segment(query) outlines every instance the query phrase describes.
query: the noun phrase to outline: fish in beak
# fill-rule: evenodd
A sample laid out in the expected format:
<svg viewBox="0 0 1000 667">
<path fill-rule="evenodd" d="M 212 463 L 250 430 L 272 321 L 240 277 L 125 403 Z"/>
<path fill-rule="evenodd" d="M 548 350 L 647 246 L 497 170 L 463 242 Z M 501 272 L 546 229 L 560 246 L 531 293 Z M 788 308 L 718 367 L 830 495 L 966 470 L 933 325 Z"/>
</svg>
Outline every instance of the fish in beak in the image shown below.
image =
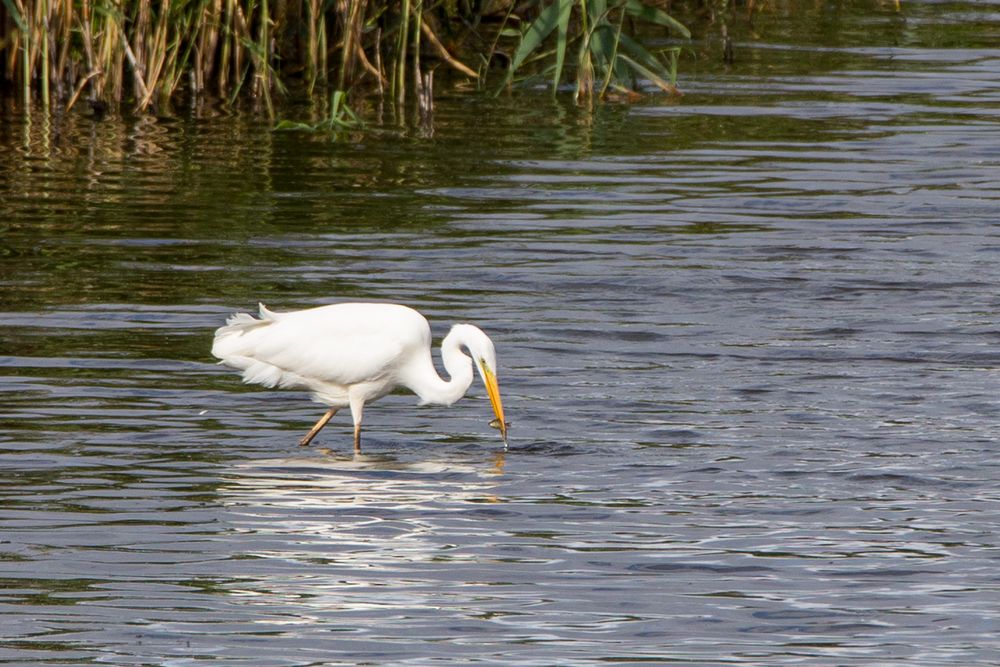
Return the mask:
<svg viewBox="0 0 1000 667">
<path fill-rule="evenodd" d="M 508 440 L 507 434 L 509 423 L 505 421 L 504 413 L 496 377 L 492 370 L 484 364 L 481 367 L 483 380 L 496 418 L 490 422 L 490 426 L 498 429 L 506 446 Z"/>
</svg>

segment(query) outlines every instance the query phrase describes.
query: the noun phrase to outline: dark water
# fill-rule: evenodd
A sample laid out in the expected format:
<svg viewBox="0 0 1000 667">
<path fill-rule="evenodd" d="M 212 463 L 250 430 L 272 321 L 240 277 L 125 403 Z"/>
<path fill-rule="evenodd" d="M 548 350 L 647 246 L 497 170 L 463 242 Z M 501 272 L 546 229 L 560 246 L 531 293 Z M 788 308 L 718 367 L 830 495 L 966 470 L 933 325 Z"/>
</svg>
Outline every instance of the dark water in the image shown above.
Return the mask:
<svg viewBox="0 0 1000 667">
<path fill-rule="evenodd" d="M 433 135 L 387 133 L 341 138 L 279 133 L 242 116 L 95 121 L 75 114 L 55 126 L 7 112 L 0 128 L 0 656 L 6 663 L 208 664 L 517 664 L 1000 665 L 1000 466 L 998 456 L 1000 364 L 1000 58 L 997 4 L 906 3 L 789 17 L 774 8 L 736 36 L 737 68 L 723 70 L 712 34 L 696 45 L 681 82 L 687 96 L 588 112 L 548 101 L 439 99 Z M 212 331 L 232 312 L 263 302 L 279 310 L 360 298 L 410 303 L 426 313 L 439 337 L 454 320 L 478 322 L 497 342 L 505 406 L 513 425 L 509 452 L 486 424 L 491 415 L 481 387 L 453 408 L 414 408 L 412 396 L 392 395 L 366 411 L 366 452 L 351 457 L 349 419 L 339 416 L 309 451 L 294 444 L 323 410 L 301 395 L 246 387 L 208 356 Z"/>
</svg>

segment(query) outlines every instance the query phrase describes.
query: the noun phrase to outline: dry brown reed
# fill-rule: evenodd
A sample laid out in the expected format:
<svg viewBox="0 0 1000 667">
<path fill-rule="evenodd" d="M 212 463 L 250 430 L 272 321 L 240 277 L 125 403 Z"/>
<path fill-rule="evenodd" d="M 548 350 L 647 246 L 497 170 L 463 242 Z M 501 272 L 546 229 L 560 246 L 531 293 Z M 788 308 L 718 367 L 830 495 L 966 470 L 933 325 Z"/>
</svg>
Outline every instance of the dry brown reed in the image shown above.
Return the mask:
<svg viewBox="0 0 1000 667">
<path fill-rule="evenodd" d="M 666 77 L 655 56 L 630 45 L 629 53 L 618 54 L 618 41 L 626 17 L 676 28 L 662 11 L 644 5 L 668 0 L 499 0 L 479 2 L 455 0 L 0 0 L 0 93 L 13 90 L 25 108 L 39 103 L 46 109 L 70 109 L 85 99 L 95 108 L 133 109 L 140 112 L 165 110 L 178 97 L 215 98 L 231 103 L 243 95 L 258 101 L 273 118 L 276 98 L 295 82 L 310 97 L 329 98 L 331 91 L 386 93 L 400 109 L 407 104 L 424 114 L 431 108 L 432 72 L 441 65 L 480 85 L 493 63 L 508 62 L 507 85 L 517 67 L 557 54 L 552 87 L 559 84 L 564 57 L 571 44 L 579 44 L 578 87 L 590 92 L 604 76 L 603 91 L 631 68 L 658 84 Z"/>
<path fill-rule="evenodd" d="M 153 110 L 183 93 L 232 101 L 243 92 L 259 100 L 273 114 L 273 95 L 283 92 L 286 81 L 302 81 L 308 96 L 319 87 L 347 90 L 365 83 L 377 91 L 389 87 L 400 102 L 405 100 L 408 78 L 420 81 L 419 40 L 422 31 L 436 55 L 465 76 L 476 79 L 477 73 L 447 50 L 424 18 L 425 6 L 419 0 L 383 3 L 376 0 L 163 0 L 152 2 L 118 0 L 0 0 L 0 84 L 16 91 L 23 105 L 60 105 L 70 109 L 83 98 L 95 105 Z"/>
</svg>

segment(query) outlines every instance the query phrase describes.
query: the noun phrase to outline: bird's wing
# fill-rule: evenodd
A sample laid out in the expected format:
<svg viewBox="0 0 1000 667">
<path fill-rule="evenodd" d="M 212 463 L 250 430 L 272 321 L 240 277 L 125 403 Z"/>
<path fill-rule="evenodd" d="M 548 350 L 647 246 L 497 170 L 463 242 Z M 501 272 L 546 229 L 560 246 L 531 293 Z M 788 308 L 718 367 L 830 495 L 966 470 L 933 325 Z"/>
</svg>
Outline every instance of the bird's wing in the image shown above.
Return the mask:
<svg viewBox="0 0 1000 667">
<path fill-rule="evenodd" d="M 398 340 L 382 333 L 334 332 L 327 330 L 314 330 L 283 326 L 279 323 L 259 332 L 251 356 L 258 361 L 266 363 L 310 381 L 316 380 L 326 383 L 346 386 L 362 382 L 381 380 L 392 369 L 393 361 L 399 357 L 403 350 Z"/>
<path fill-rule="evenodd" d="M 244 380 L 272 386 L 311 386 L 317 382 L 344 386 L 365 382 L 396 381 L 395 373 L 405 364 L 405 357 L 426 339 L 429 346 L 429 328 L 424 320 L 414 321 L 411 315 L 389 309 L 362 309 L 343 307 L 323 308 L 287 313 L 274 313 L 262 307 L 259 321 L 248 316 L 228 322 L 217 334 L 217 346 L 225 363 L 244 369 Z"/>
</svg>

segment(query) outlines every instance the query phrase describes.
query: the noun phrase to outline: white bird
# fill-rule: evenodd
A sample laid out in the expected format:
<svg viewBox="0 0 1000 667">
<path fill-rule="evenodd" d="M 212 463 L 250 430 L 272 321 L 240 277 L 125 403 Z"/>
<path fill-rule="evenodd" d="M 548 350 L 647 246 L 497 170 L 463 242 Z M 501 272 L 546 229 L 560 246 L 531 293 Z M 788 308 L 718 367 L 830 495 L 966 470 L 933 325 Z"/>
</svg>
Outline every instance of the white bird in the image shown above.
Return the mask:
<svg viewBox="0 0 1000 667">
<path fill-rule="evenodd" d="M 497 382 L 495 348 L 487 334 L 471 324 L 455 324 L 441 344 L 441 356 L 450 380 L 443 380 L 436 371 L 431 356 L 431 329 L 425 317 L 415 310 L 403 305 L 371 303 L 343 303 L 284 313 L 272 312 L 260 303 L 259 320 L 246 313 L 233 314 L 216 332 L 211 353 L 226 365 L 242 371 L 244 382 L 273 387 L 311 390 L 314 400 L 330 407 L 299 443 L 307 446 L 339 409 L 350 406 L 354 424 L 354 448 L 358 452 L 364 404 L 385 396 L 401 385 L 416 393 L 422 404 L 450 405 L 465 395 L 473 380 L 473 364 L 478 369 L 497 419 L 490 423 L 499 430 L 506 445 L 507 428 Z"/>
</svg>

